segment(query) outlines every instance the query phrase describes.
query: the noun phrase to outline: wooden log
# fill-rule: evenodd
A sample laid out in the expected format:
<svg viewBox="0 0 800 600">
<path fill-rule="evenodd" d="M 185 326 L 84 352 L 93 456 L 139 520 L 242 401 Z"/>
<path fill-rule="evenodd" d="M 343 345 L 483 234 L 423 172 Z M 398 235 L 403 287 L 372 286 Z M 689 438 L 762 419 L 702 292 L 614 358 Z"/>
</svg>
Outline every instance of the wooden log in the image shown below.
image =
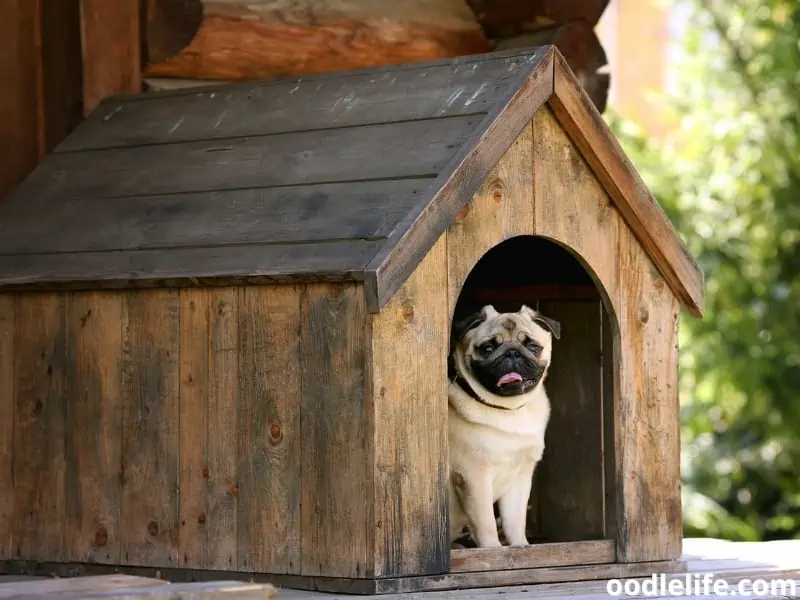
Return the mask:
<svg viewBox="0 0 800 600">
<path fill-rule="evenodd" d="M 600 113 L 606 108 L 610 83 L 610 75 L 600 71 L 608 65 L 607 56 L 598 38 L 591 21 L 583 20 L 574 20 L 556 25 L 518 34 L 498 41 L 496 46 L 497 50 L 504 50 L 545 45 L 553 45 L 557 47 Z"/>
<path fill-rule="evenodd" d="M 610 0 L 467 0 L 487 34 L 490 38 L 499 38 L 512 36 L 522 32 L 553 26 L 575 20 L 583 20 L 593 27 L 599 20 Z"/>
<path fill-rule="evenodd" d="M 383 0 L 276 0 L 202 0 L 204 13 L 202 23 L 191 43 L 176 56 L 164 60 L 159 56 L 185 39 L 185 33 L 176 33 L 176 27 L 148 25 L 148 47 L 154 50 L 144 75 L 209 79 L 270 78 L 393 64 L 485 52 L 492 48 L 465 0 L 443 0 L 435 3 L 423 0 L 390 3 Z"/>
</svg>

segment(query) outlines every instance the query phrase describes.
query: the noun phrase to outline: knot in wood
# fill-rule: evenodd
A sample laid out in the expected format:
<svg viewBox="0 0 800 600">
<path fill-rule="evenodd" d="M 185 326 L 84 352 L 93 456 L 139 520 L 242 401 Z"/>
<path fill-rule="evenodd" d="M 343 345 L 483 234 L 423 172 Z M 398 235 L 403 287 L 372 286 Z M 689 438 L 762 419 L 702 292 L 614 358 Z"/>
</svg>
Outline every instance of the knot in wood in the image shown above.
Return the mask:
<svg viewBox="0 0 800 600">
<path fill-rule="evenodd" d="M 269 440 L 271 444 L 276 445 L 281 441 L 282 437 L 282 430 L 279 424 L 274 422 L 269 425 Z"/>
<path fill-rule="evenodd" d="M 471 204 L 468 204 L 458 212 L 455 218 L 455 223 L 460 223 L 467 219 L 471 212 Z"/>
<path fill-rule="evenodd" d="M 506 189 L 502 182 L 500 180 L 496 180 L 492 182 L 491 189 L 491 196 L 495 203 L 502 203 L 505 197 Z"/>
<path fill-rule="evenodd" d="M 638 315 L 639 320 L 642 324 L 646 324 L 649 320 L 649 310 L 644 306 L 643 306 L 639 308 Z"/>
<path fill-rule="evenodd" d="M 238 484 L 234 484 L 229 487 L 229 492 L 233 497 L 238 496 L 239 491 L 239 487 Z"/>
<path fill-rule="evenodd" d="M 206 516 L 204 512 L 198 516 L 198 523 L 201 524 L 201 525 L 206 523 Z"/>
<path fill-rule="evenodd" d="M 148 524 L 147 528 L 149 535 L 153 536 L 154 537 L 158 535 L 159 533 L 159 526 L 157 522 L 155 521 L 150 521 Z"/>
<path fill-rule="evenodd" d="M 97 547 L 103 547 L 107 545 L 108 539 L 108 534 L 107 530 L 104 526 L 100 526 L 97 530 L 95 534 L 94 545 Z"/>
<path fill-rule="evenodd" d="M 204 466 L 202 472 L 202 474 L 204 478 L 208 478 L 209 476 L 209 468 L 208 466 Z"/>
<path fill-rule="evenodd" d="M 665 288 L 665 283 L 663 279 L 659 276 L 655 278 L 654 285 L 655 290 L 659 293 L 663 292 Z"/>
<path fill-rule="evenodd" d="M 401 312 L 403 320 L 407 323 L 411 323 L 414 319 L 415 313 L 413 305 L 409 304 L 404 304 Z"/>
</svg>

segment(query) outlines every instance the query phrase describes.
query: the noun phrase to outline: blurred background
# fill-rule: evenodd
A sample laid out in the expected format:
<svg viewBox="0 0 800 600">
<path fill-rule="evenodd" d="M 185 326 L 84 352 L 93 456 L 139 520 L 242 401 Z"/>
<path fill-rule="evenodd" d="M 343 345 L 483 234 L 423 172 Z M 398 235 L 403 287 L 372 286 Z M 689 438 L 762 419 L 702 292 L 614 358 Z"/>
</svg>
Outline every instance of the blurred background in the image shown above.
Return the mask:
<svg viewBox="0 0 800 600">
<path fill-rule="evenodd" d="M 559 48 L 703 268 L 707 283 L 707 316 L 702 320 L 684 318 L 680 332 L 685 535 L 747 540 L 800 538 L 800 0 L 113 0 L 1 0 L 0 19 L 0 200 L 107 95 L 139 93 L 249 79 L 267 79 L 554 44 Z"/>
</svg>

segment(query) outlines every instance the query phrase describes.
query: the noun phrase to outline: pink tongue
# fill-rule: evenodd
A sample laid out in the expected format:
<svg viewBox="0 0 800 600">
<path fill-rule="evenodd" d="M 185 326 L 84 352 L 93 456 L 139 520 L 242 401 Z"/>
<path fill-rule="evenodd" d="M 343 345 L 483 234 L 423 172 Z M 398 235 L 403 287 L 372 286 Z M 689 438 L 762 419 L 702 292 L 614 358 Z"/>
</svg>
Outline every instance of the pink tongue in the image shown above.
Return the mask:
<svg viewBox="0 0 800 600">
<path fill-rule="evenodd" d="M 498 380 L 497 385 L 499 387 L 510 383 L 519 382 L 523 379 L 521 375 L 515 372 L 511 372 L 504 375 Z"/>
</svg>

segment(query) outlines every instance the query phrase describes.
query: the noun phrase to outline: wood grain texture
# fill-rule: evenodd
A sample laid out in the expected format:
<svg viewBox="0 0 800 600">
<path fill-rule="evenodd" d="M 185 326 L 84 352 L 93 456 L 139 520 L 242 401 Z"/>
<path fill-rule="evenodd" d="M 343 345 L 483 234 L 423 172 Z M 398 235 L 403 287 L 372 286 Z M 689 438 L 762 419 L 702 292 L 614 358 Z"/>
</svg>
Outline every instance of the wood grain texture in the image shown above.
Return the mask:
<svg viewBox="0 0 800 600">
<path fill-rule="evenodd" d="M 123 295 L 122 381 L 123 423 L 121 478 L 123 482 L 120 528 L 121 544 L 120 564 L 137 565 L 178 566 L 179 502 L 178 497 L 179 475 L 179 456 L 177 451 L 179 438 L 179 348 L 180 340 L 178 292 L 169 290 L 150 290 Z"/>
<path fill-rule="evenodd" d="M 555 62 L 554 91 L 550 104 L 558 119 L 591 167 L 651 259 L 655 263 L 672 290 L 691 314 L 696 317 L 703 316 L 704 280 L 703 274 L 665 214 L 648 190 L 623 150 L 560 55 L 556 54 Z"/>
<path fill-rule="evenodd" d="M 14 488 L 13 471 L 13 452 L 16 397 L 14 385 L 14 371 L 15 353 L 14 349 L 15 309 L 15 296 L 8 294 L 0 294 L 0 414 L 5 415 L 0 421 L 0 557 L 4 558 L 13 556 L 12 541 Z"/>
<path fill-rule="evenodd" d="M 10 290 L 65 289 L 118 289 L 220 285 L 259 284 L 304 281 L 357 281 L 363 277 L 362 269 L 380 246 L 379 241 L 334 241 L 302 244 L 239 246 L 110 252 L 0 256 L 0 289 Z"/>
<path fill-rule="evenodd" d="M 209 346 L 209 291 L 202 289 L 184 289 L 179 292 L 180 306 L 179 362 L 180 382 L 178 439 L 179 457 L 179 482 L 180 488 L 178 512 L 180 520 L 178 539 L 178 564 L 204 568 L 209 547 L 215 541 L 207 539 L 206 484 L 204 474 L 209 472 L 207 463 L 209 424 L 208 420 Z"/>
<path fill-rule="evenodd" d="M 618 402 L 615 412 L 615 447 L 616 455 L 618 560 L 625 562 L 672 559 L 680 556 L 682 535 L 678 379 L 678 327 L 679 305 L 664 279 L 650 261 L 647 254 L 629 230 L 621 230 L 619 265 L 622 285 L 620 291 L 619 333 L 621 360 Z"/>
<path fill-rule="evenodd" d="M 111 575 L 99 575 L 91 577 L 53 578 L 22 582 L 0 583 L 0 598 L 6 598 L 24 596 L 44 598 L 52 594 L 76 594 L 108 591 L 120 588 L 127 589 L 141 587 L 146 588 L 160 583 L 159 579 L 122 574 L 115 574 Z"/>
<path fill-rule="evenodd" d="M 379 577 L 444 573 L 449 567 L 448 484 L 447 397 L 447 341 L 449 337 L 450 319 L 447 310 L 447 238 L 442 236 L 380 314 L 372 318 L 371 333 L 372 402 L 374 406 L 375 474 L 374 492 L 376 541 L 374 574 Z"/>
<path fill-rule="evenodd" d="M 234 288 L 215 288 L 209 291 L 208 318 L 209 333 L 208 384 L 208 419 L 207 456 L 208 476 L 206 480 L 206 524 L 208 544 L 205 559 L 206 567 L 212 569 L 235 569 L 238 564 L 238 497 L 236 491 L 238 456 L 237 430 L 238 426 L 237 410 L 239 365 L 238 342 L 239 337 L 238 320 L 238 290 Z"/>
<path fill-rule="evenodd" d="M 83 198 L 115 198 L 133 196 L 197 192 L 366 180 L 428 177 L 438 175 L 481 122 L 481 118 L 474 116 L 455 117 L 251 137 L 244 137 L 98 150 L 87 153 L 57 153 L 50 155 L 35 176 L 13 193 L 23 198 L 37 198 L 38 203 L 50 199 L 55 203 L 64 203 Z"/>
<path fill-rule="evenodd" d="M 523 130 L 478 189 L 469 203 L 459 213 L 447 230 L 448 278 L 447 276 L 449 317 L 453 317 L 455 307 L 467 278 L 478 261 L 493 247 L 512 237 L 532 234 L 534 217 L 532 165 L 533 157 L 533 132 L 530 123 Z"/>
<path fill-rule="evenodd" d="M 142 36 L 141 27 L 142 5 L 139 0 L 118 0 L 112 4 L 104 0 L 80 0 L 83 60 L 83 89 L 85 114 L 89 114 L 103 98 L 120 93 L 132 93 L 141 91 L 141 77 L 142 59 L 141 52 Z"/>
<path fill-rule="evenodd" d="M 300 288 L 295 286 L 250 287 L 238 289 L 238 323 L 239 371 L 237 417 L 238 462 L 236 491 L 238 503 L 238 566 L 240 570 L 285 573 L 297 572 L 301 563 L 301 481 L 303 465 L 300 452 L 312 441 L 303 435 L 300 422 L 306 377 L 328 382 L 323 372 L 305 374 L 300 363 L 307 349 L 300 342 L 302 325 Z M 325 500 L 315 496 L 306 510 L 314 510 L 315 503 Z"/>
<path fill-rule="evenodd" d="M 488 551 L 484 549 L 470 549 L 452 550 L 450 572 L 454 573 L 550 567 L 558 567 L 597 564 L 613 563 L 616 555 L 614 540 L 594 540 L 577 542 L 536 544 L 528 547 L 504 547 Z"/>
<path fill-rule="evenodd" d="M 371 577 L 374 573 L 374 499 L 373 399 L 364 392 L 367 373 L 367 332 L 363 289 L 358 285 L 337 285 L 315 284 L 307 286 L 302 299 L 301 340 L 303 352 L 300 358 L 302 393 L 300 400 L 301 426 L 300 470 L 301 482 L 301 574 L 343 577 Z"/>
<path fill-rule="evenodd" d="M 267 243 L 276 244 L 319 240 L 378 239 L 387 237 L 432 183 L 430 179 L 346 183 L 185 194 L 147 196 L 134 199 L 74 199 L 56 211 L 41 198 L 26 203 L 16 202 L 0 209 L 0 215 L 10 217 L 0 221 L 0 255 L 76 252 L 99 252 L 111 250 L 150 250 Z M 64 222 L 82 223 L 80 228 L 64 229 Z"/>
<path fill-rule="evenodd" d="M 574 254 L 599 286 L 601 295 L 609 301 L 616 298 L 618 272 L 617 265 L 617 232 L 620 220 L 609 199 L 582 157 L 550 110 L 544 107 L 533 118 L 534 189 L 535 205 L 534 232 L 564 246 Z"/>
<path fill-rule="evenodd" d="M 513 93 L 497 104 L 465 142 L 461 150 L 449 162 L 433 183 L 434 194 L 432 198 L 424 198 L 404 220 L 370 262 L 365 271 L 365 287 L 369 312 L 377 312 L 391 297 L 468 202 L 503 155 L 529 123 L 532 117 L 551 95 L 553 88 L 552 47 L 538 48 L 531 56 L 530 64 L 513 88 Z"/>
<path fill-rule="evenodd" d="M 64 539 L 66 459 L 64 445 L 66 431 L 65 372 L 66 361 L 65 298 L 59 294 L 37 294 L 16 297 L 14 344 L 14 384 L 16 403 L 14 408 L 13 447 L 14 498 L 12 528 L 13 553 L 17 558 L 56 561 L 65 559 Z"/>
<path fill-rule="evenodd" d="M 122 462 L 122 423 L 123 405 L 121 401 L 122 325 L 122 296 L 116 292 L 67 294 L 66 334 L 67 348 L 65 395 L 67 421 L 64 441 L 67 454 L 66 505 L 64 540 L 66 555 L 76 562 L 118 563 L 120 558 L 120 511 L 122 496 L 120 469 Z"/>
<path fill-rule="evenodd" d="M 601 318 L 602 305 L 599 299 L 594 301 L 541 301 L 538 311 L 562 324 L 561 339 L 554 341 L 552 361 L 545 385 L 551 404 L 551 416 L 546 432 L 543 458 L 537 469 L 537 482 L 540 534 L 550 542 L 566 542 L 604 538 L 605 520 L 604 484 L 603 410 Z"/>
<path fill-rule="evenodd" d="M 230 84 L 183 95 L 158 93 L 134 99 L 111 99 L 100 106 L 56 151 L 71 151 L 169 142 L 171 143 L 232 137 L 270 135 L 295 131 L 350 127 L 391 122 L 487 113 L 528 63 L 526 56 L 495 57 L 488 55 L 472 63 L 446 62 L 423 68 L 391 68 L 381 72 L 372 69 L 333 77 L 310 77 Z"/>
<path fill-rule="evenodd" d="M 192 42 L 175 57 L 147 65 L 147 74 L 205 78 L 265 79 L 357 67 L 391 64 L 487 51 L 491 49 L 474 15 L 464 0 L 440 0 L 434 3 L 423 0 L 408 0 L 402 3 L 387 3 L 382 0 L 253 0 L 237 2 L 205 0 L 203 22 Z"/>
</svg>

